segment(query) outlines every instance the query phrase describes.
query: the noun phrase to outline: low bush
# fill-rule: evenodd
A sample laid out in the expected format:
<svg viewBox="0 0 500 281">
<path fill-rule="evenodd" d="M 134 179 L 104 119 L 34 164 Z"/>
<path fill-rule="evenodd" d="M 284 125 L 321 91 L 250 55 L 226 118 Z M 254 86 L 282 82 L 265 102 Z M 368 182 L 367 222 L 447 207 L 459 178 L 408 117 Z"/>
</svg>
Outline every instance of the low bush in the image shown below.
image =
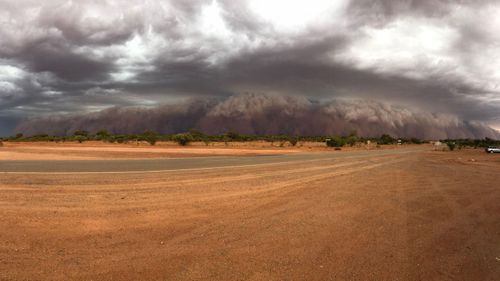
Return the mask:
<svg viewBox="0 0 500 281">
<path fill-rule="evenodd" d="M 450 151 L 454 151 L 456 147 L 456 144 L 453 142 L 448 142 L 446 143 Z"/>
<path fill-rule="evenodd" d="M 387 134 L 383 134 L 377 141 L 378 144 L 392 144 L 396 143 L 396 139 L 391 136 Z"/>
<path fill-rule="evenodd" d="M 79 135 L 78 135 L 74 137 L 74 140 L 80 143 L 82 143 L 87 140 L 87 137 Z"/>
<path fill-rule="evenodd" d="M 333 137 L 326 140 L 326 145 L 329 147 L 341 147 L 345 145 L 346 144 L 346 140 L 342 137 Z"/>
<path fill-rule="evenodd" d="M 158 140 L 158 134 L 155 132 L 151 130 L 148 130 L 143 133 L 143 135 L 138 139 L 144 140 L 150 144 L 151 145 L 155 145 Z"/>
<path fill-rule="evenodd" d="M 229 131 L 224 134 L 225 138 L 231 141 L 239 141 L 243 140 L 239 133 L 234 131 Z"/>
<path fill-rule="evenodd" d="M 182 134 L 177 134 L 173 136 L 172 135 L 172 140 L 178 143 L 179 145 L 184 146 L 188 145 L 189 143 L 193 141 L 193 138 L 191 134 L 187 134 L 186 133 Z"/>
<path fill-rule="evenodd" d="M 292 146 L 296 146 L 298 142 L 298 138 L 296 137 L 291 137 L 289 141 Z"/>
</svg>

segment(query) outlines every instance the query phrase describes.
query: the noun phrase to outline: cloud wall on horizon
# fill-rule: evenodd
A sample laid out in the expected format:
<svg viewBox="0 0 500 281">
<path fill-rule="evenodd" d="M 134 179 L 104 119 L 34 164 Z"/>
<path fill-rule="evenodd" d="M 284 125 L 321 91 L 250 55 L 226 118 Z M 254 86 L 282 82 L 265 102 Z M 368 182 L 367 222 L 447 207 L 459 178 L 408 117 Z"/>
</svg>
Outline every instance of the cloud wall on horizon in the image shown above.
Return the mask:
<svg viewBox="0 0 500 281">
<path fill-rule="evenodd" d="M 177 1 L 133 0 L 85 1 L 50 0 L 45 1 L 23 0 L 0 0 L 0 132 L 8 131 L 24 118 L 44 117 L 77 112 L 84 114 L 109 108 L 137 106 L 152 107 L 197 97 L 224 98 L 248 92 L 298 97 L 321 101 L 335 99 L 368 100 L 397 105 L 416 111 L 437 112 L 471 122 L 480 122 L 500 129 L 500 2 L 488 0 L 473 1 L 423 0 L 392 1 L 386 0 L 337 1 L 317 0 L 183 0 Z"/>
<path fill-rule="evenodd" d="M 116 134 L 141 134 L 147 129 L 166 134 L 181 133 L 196 129 L 208 134 L 221 134 L 231 130 L 244 134 L 271 135 L 281 134 L 294 135 L 347 135 L 355 129 L 360 136 L 378 136 L 388 134 L 399 137 L 416 137 L 424 139 L 467 138 L 500 138 L 500 134 L 481 123 L 461 121 L 456 116 L 444 114 L 435 114 L 421 111 L 416 112 L 400 107 L 374 101 L 358 100 L 332 100 L 320 102 L 310 100 L 303 97 L 275 96 L 252 94 L 245 94 L 222 99 L 199 98 L 177 104 L 166 105 L 155 108 L 113 108 L 90 114 L 80 115 L 72 115 L 32 119 L 21 123 L 15 131 L 29 135 L 47 133 L 53 135 L 70 135 L 77 130 L 86 130 L 94 133 L 103 129 Z"/>
</svg>

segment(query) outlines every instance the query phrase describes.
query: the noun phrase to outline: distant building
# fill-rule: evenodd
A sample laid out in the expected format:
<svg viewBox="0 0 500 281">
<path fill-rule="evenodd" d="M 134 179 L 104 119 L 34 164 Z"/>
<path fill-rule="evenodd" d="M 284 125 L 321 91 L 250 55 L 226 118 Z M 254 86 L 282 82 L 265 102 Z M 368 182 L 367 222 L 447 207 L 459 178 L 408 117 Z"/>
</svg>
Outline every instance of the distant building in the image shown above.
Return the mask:
<svg viewBox="0 0 500 281">
<path fill-rule="evenodd" d="M 443 143 L 439 141 L 434 141 L 436 142 L 430 142 L 433 143 L 434 146 L 434 150 L 443 150 Z"/>
</svg>

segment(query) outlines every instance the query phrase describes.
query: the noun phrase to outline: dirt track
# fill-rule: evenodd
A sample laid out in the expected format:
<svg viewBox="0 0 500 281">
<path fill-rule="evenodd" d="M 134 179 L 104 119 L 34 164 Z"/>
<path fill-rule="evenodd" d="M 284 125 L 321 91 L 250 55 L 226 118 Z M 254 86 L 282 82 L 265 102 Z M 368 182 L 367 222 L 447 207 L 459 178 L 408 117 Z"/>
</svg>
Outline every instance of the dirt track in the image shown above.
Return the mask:
<svg viewBox="0 0 500 281">
<path fill-rule="evenodd" d="M 497 280 L 500 275 L 500 226 L 500 157 L 475 151 L 445 152 L 419 151 L 411 153 L 371 154 L 364 157 L 349 157 L 302 162 L 294 161 L 269 165 L 155 173 L 30 175 L 0 174 L 0 280 Z"/>
<path fill-rule="evenodd" d="M 394 155 L 398 155 L 402 153 L 410 153 L 419 149 L 411 147 L 409 148 L 394 150 L 384 150 L 360 151 L 356 153 L 333 152 L 333 151 L 318 153 L 301 153 L 274 155 L 246 156 L 247 157 L 235 156 L 196 157 L 143 159 L 83 160 L 0 160 L 0 173 L 14 173 L 21 174 L 44 173 L 96 173 L 100 174 L 115 173 L 148 172 L 161 172 L 200 169 L 229 168 L 244 167 L 258 165 L 269 165 L 298 163 L 303 165 L 311 161 L 326 160 L 336 161 L 342 158 L 361 158 L 373 156 Z"/>
</svg>

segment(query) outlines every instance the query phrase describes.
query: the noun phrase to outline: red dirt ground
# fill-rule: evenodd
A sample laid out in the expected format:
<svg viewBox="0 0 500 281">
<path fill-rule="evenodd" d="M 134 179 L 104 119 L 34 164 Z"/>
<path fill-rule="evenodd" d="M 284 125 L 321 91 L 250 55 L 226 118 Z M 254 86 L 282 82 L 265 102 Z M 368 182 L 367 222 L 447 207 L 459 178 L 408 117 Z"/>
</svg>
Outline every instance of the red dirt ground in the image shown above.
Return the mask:
<svg viewBox="0 0 500 281">
<path fill-rule="evenodd" d="M 480 151 L 436 152 L 426 149 L 417 152 L 392 155 L 282 163 L 274 165 L 157 173 L 34 175 L 0 174 L 0 280 L 499 280 L 500 270 L 500 155 L 489 155 Z"/>
</svg>

